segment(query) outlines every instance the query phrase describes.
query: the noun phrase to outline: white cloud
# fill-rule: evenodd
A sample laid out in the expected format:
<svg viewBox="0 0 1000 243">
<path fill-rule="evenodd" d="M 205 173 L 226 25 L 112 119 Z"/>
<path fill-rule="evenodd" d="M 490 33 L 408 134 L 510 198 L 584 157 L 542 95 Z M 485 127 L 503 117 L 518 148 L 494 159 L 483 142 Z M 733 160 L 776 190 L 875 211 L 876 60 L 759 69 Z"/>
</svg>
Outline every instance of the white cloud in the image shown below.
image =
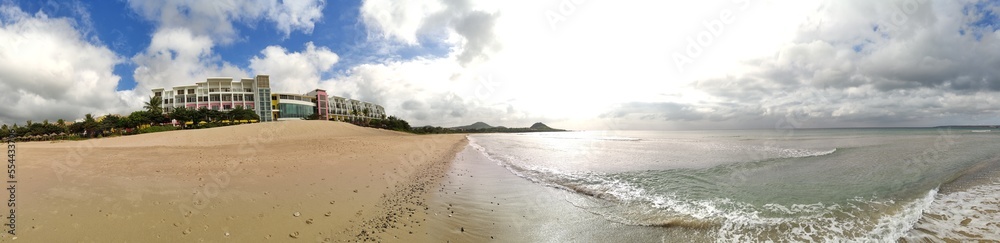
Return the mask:
<svg viewBox="0 0 1000 243">
<path fill-rule="evenodd" d="M 149 46 L 146 51 L 135 55 L 131 60 L 138 65 L 134 72 L 134 77 L 137 82 L 136 94 L 148 94 L 152 88 L 167 88 L 179 85 L 184 85 L 203 80 L 207 77 L 214 77 L 218 76 L 239 78 L 250 76 L 245 71 L 227 62 L 221 61 L 220 57 L 212 53 L 213 42 L 209 37 L 195 35 L 185 28 L 163 28 L 154 33 Z"/>
<path fill-rule="evenodd" d="M 305 93 L 311 90 L 319 87 L 319 82 L 323 74 L 329 72 L 332 68 L 339 60 L 339 56 L 326 47 L 316 47 L 311 41 L 305 44 L 305 50 L 298 52 L 289 52 L 284 48 L 280 46 L 269 46 L 261 51 L 262 57 L 255 56 L 250 61 L 250 67 L 255 74 L 268 74 L 272 79 L 272 88 L 273 92 Z"/>
<path fill-rule="evenodd" d="M 322 10 L 324 6 L 324 1 L 320 0 L 287 0 L 279 2 L 273 0 L 270 7 L 266 11 L 266 18 L 275 22 L 278 29 L 282 31 L 287 37 L 293 30 L 300 30 L 306 33 L 311 33 L 315 25 L 322 17 Z"/>
<path fill-rule="evenodd" d="M 467 0 L 433 1 L 429 0 L 411 1 L 366 0 L 361 7 L 361 19 L 369 29 L 375 31 L 374 36 L 392 42 L 398 41 L 408 45 L 433 44 L 431 43 L 420 43 L 422 36 L 424 41 L 441 42 L 454 46 L 453 54 L 459 63 L 464 66 L 488 60 L 491 54 L 499 51 L 502 47 L 494 33 L 494 28 L 499 15 L 495 9 L 484 9 L 484 5 Z"/>
<path fill-rule="evenodd" d="M 278 30 L 287 37 L 292 31 L 299 30 L 306 33 L 311 33 L 315 25 L 322 17 L 322 12 L 325 2 L 321 0 L 294 0 L 290 1 L 264 0 L 241 1 L 233 0 L 199 1 L 177 0 L 129 0 L 129 6 L 146 18 L 158 24 L 158 28 L 186 28 L 196 35 L 205 35 L 210 36 L 219 43 L 226 44 L 239 39 L 238 34 L 233 25 L 234 22 L 254 23 L 260 19 L 265 19 L 275 23 Z"/>
<path fill-rule="evenodd" d="M 0 108 L 0 123 L 22 123 L 30 118 L 38 122 L 42 119 L 49 119 L 53 122 L 57 119 L 75 120 L 87 113 L 103 114 L 123 112 L 131 101 L 128 94 L 114 91 L 120 78 L 113 74 L 113 67 L 123 60 L 106 47 L 89 41 L 74 25 L 75 21 L 64 18 L 51 18 L 41 12 L 32 15 L 22 11 L 19 7 L 5 5 L 0 7 L 0 41 L 0 73 L 0 102 L 6 104 Z"/>
<path fill-rule="evenodd" d="M 361 6 L 362 20 L 373 33 L 374 35 L 382 38 L 399 40 L 407 44 L 414 45 L 418 44 L 418 33 L 423 27 L 426 18 L 432 14 L 440 11 L 445 8 L 440 1 L 430 0 L 400 1 L 376 0 L 365 0 Z"/>
<path fill-rule="evenodd" d="M 998 30 L 974 24 L 989 10 L 969 6 L 977 1 L 941 2 L 914 0 L 889 2 L 843 1 L 627 2 L 586 1 L 506 2 L 474 1 L 415 1 L 399 2 L 371 0 L 363 2 L 361 19 L 372 31 L 373 41 L 419 45 L 436 40 L 452 46 L 448 56 L 442 59 L 386 62 L 382 68 L 355 70 L 347 75 L 374 77 L 412 75 L 395 67 L 428 62 L 449 62 L 459 65 L 436 77 L 464 87 L 475 85 L 478 76 L 491 76 L 503 86 L 484 104 L 469 103 L 468 110 L 506 106 L 523 114 L 590 128 L 603 128 L 604 119 L 619 118 L 629 120 L 618 123 L 627 128 L 647 129 L 697 127 L 768 127 L 789 114 L 812 120 L 812 126 L 932 125 L 951 122 L 966 123 L 961 119 L 987 119 L 996 112 L 985 107 L 995 102 L 983 99 L 1000 89 L 997 56 Z M 697 51 L 681 69 L 672 54 L 685 54 L 688 49 Z M 504 117 L 497 115 L 480 117 L 469 115 L 454 120 L 472 121 Z M 406 81 L 416 89 L 434 89 L 435 85 Z M 347 86 L 358 90 L 373 89 L 359 81 Z M 469 93 L 453 92 L 466 102 L 477 99 Z M 469 22 L 470 16 L 486 15 L 488 21 Z M 438 100 L 452 100 L 447 93 L 437 93 Z M 408 102 L 417 108 L 423 102 Z"/>
<path fill-rule="evenodd" d="M 353 67 L 343 74 L 320 83 L 330 94 L 383 104 L 387 113 L 405 119 L 413 125 L 458 126 L 481 120 L 494 125 L 517 126 L 526 126 L 545 118 L 515 109 L 503 101 L 504 96 L 499 93 L 516 88 L 489 82 L 491 72 L 481 70 L 473 71 L 465 69 L 452 60 L 444 58 L 426 59 L 421 58 L 408 61 L 394 61 L 378 64 L 366 64 Z"/>
<path fill-rule="evenodd" d="M 977 11 L 971 2 L 936 2 L 917 0 L 897 2 L 840 1 L 828 3 L 812 13 L 807 21 L 802 22 L 793 40 L 772 51 L 773 55 L 759 57 L 747 62 L 740 71 L 725 72 L 717 77 L 701 79 L 689 87 L 690 92 L 703 92 L 712 98 L 710 102 L 688 100 L 675 103 L 631 104 L 604 115 L 610 117 L 656 120 L 682 124 L 684 118 L 695 118 L 704 127 L 765 127 L 789 116 L 803 122 L 800 126 L 814 127 L 837 126 L 926 126 L 946 124 L 992 124 L 998 122 L 995 96 L 1000 94 L 1000 73 L 995 68 L 1000 62 L 994 57 L 1000 55 L 999 40 L 995 35 L 974 36 L 973 31 L 995 32 L 995 29 L 977 29 L 970 26 L 981 18 L 973 16 L 957 17 L 967 10 Z M 690 109 L 664 109 L 669 105 L 674 105 Z M 720 108 L 707 111 L 695 110 L 706 107 Z"/>
<path fill-rule="evenodd" d="M 288 1 L 268 0 L 240 1 L 229 0 L 215 1 L 188 1 L 184 0 L 156 1 L 134 0 L 129 2 L 130 7 L 157 25 L 152 35 L 150 44 L 145 51 L 137 54 L 131 59 L 137 66 L 133 74 L 137 84 L 134 91 L 135 95 L 148 95 L 152 88 L 169 87 L 188 84 L 214 76 L 232 77 L 236 79 L 252 76 L 245 69 L 231 64 L 213 52 L 213 48 L 222 45 L 227 45 L 246 37 L 241 37 L 234 27 L 235 23 L 255 24 L 263 19 L 272 22 L 278 30 L 287 37 L 294 30 L 311 33 L 315 25 L 322 17 L 322 12 L 325 2 L 321 0 Z M 248 67 L 263 72 L 280 72 L 273 77 L 285 80 L 308 80 L 293 78 L 294 72 L 282 73 L 291 63 L 271 63 Z M 281 47 L 272 46 L 262 52 L 266 55 L 273 54 L 278 55 Z M 300 88 L 289 83 L 288 88 Z M 273 64 L 277 66 L 270 68 L 262 67 Z M 337 54 L 333 54 L 333 64 Z M 324 55 L 317 58 L 330 58 Z M 329 52 L 328 48 L 319 50 Z"/>
</svg>

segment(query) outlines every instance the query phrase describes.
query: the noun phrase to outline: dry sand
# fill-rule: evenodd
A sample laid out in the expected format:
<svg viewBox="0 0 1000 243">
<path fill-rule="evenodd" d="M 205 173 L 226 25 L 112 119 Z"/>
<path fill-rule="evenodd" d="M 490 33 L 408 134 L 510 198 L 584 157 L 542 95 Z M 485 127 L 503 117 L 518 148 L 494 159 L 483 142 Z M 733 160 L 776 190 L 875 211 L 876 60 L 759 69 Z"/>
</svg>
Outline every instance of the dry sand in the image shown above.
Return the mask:
<svg viewBox="0 0 1000 243">
<path fill-rule="evenodd" d="M 416 135 L 359 127 L 343 123 L 323 121 L 295 121 L 254 124 L 195 130 L 177 131 L 81 141 L 19 143 L 17 153 L 17 240 L 6 234 L 0 241 L 11 242 L 180 242 L 339 241 L 372 240 L 387 241 L 424 233 L 428 212 L 425 198 L 428 191 L 437 189 L 454 155 L 464 147 L 466 142 L 464 135 Z"/>
</svg>

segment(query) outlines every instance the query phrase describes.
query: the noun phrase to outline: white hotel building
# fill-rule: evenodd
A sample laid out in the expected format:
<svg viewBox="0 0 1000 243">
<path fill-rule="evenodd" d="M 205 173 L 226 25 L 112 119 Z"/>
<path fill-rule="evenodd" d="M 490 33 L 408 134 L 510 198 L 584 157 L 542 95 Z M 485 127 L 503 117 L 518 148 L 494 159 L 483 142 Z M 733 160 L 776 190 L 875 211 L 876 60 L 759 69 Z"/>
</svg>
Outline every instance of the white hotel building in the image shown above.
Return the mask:
<svg viewBox="0 0 1000 243">
<path fill-rule="evenodd" d="M 163 113 L 169 113 L 180 106 L 189 109 L 199 109 L 204 106 L 208 109 L 227 111 L 240 106 L 246 109 L 254 110 L 260 117 L 260 122 L 295 119 L 304 119 L 316 113 L 318 119 L 328 120 L 347 121 L 370 119 L 382 119 L 387 118 L 383 106 L 367 102 L 335 96 L 328 96 L 325 90 L 317 89 L 304 94 L 271 93 L 268 75 L 258 75 L 253 78 L 246 78 L 236 81 L 229 77 L 212 77 L 203 82 L 198 82 L 193 85 L 177 86 L 167 89 L 162 88 L 152 89 L 154 96 L 162 98 Z"/>
<path fill-rule="evenodd" d="M 170 113 L 174 108 L 183 107 L 190 109 L 199 109 L 203 107 L 214 110 L 228 111 L 238 106 L 255 111 L 262 122 L 273 121 L 272 108 L 270 100 L 271 94 L 268 75 L 258 75 L 253 78 L 244 78 L 239 81 L 234 81 L 229 77 L 210 77 L 206 81 L 184 86 L 176 86 L 170 89 L 157 88 L 152 90 L 154 96 L 162 98 L 163 113 Z"/>
</svg>

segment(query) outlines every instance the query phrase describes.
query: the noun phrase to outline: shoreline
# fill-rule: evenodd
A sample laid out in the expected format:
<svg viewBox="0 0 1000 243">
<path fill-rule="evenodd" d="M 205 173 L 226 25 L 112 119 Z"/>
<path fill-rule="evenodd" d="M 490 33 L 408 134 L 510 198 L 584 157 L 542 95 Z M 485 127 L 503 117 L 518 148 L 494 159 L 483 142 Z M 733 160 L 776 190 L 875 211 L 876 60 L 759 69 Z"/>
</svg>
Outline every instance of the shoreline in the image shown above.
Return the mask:
<svg viewBox="0 0 1000 243">
<path fill-rule="evenodd" d="M 429 196 L 429 192 L 440 185 L 446 173 L 452 165 L 455 158 L 463 147 L 467 146 L 468 140 L 464 134 L 458 134 L 464 137 L 461 141 L 452 145 L 446 155 L 437 157 L 428 161 L 417 161 L 419 157 L 435 156 L 423 150 L 402 160 L 403 164 L 402 170 L 411 171 L 410 175 L 398 179 L 387 193 L 383 194 L 378 204 L 378 208 L 372 216 L 344 231 L 348 234 L 355 233 L 353 240 L 358 241 L 383 241 L 389 239 L 395 240 L 410 241 L 417 239 L 412 237 L 416 234 L 426 233 L 426 224 L 429 213 L 427 203 Z M 396 168 L 392 170 L 395 172 L 400 168 Z M 393 178 L 391 173 L 387 178 Z"/>
<path fill-rule="evenodd" d="M 661 239 L 695 241 L 704 241 L 706 236 L 692 236 L 699 233 L 691 230 L 627 225 L 609 220 L 603 216 L 583 209 L 595 203 L 593 198 L 556 188 L 535 183 L 515 175 L 505 168 L 486 157 L 470 145 L 466 145 L 456 157 L 439 187 L 430 193 L 428 223 L 423 225 L 425 234 L 403 239 L 407 242 L 481 242 L 486 241 L 515 242 L 574 242 L 581 241 L 614 242 L 620 241 L 633 242 L 657 242 Z"/>
<path fill-rule="evenodd" d="M 422 203 L 420 187 L 433 187 L 434 168 L 446 168 L 456 150 L 465 144 L 465 135 L 414 135 L 325 121 L 296 121 L 244 125 L 200 130 L 170 132 L 57 143 L 37 142 L 18 144 L 18 240 L 46 242 L 75 241 L 263 241 L 273 240 L 344 241 L 357 239 L 358 234 L 350 230 L 363 228 L 365 221 L 393 214 L 400 215 L 399 210 L 419 209 L 408 205 Z M 12 241 L 11 235 L 4 235 L 0 241 Z M 398 228 L 411 227 L 405 222 L 399 222 Z M 390 234 L 381 239 L 392 239 Z"/>
</svg>

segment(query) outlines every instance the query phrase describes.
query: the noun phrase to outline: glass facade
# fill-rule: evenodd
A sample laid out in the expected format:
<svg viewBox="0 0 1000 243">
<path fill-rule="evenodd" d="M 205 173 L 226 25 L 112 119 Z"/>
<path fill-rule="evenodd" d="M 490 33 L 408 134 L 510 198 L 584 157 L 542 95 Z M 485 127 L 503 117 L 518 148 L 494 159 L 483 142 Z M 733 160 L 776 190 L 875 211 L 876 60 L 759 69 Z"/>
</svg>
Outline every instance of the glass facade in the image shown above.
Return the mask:
<svg viewBox="0 0 1000 243">
<path fill-rule="evenodd" d="M 279 110 L 280 118 L 304 118 L 314 114 L 315 107 L 310 105 L 306 105 L 285 103 L 279 103 L 278 106 Z"/>
<path fill-rule="evenodd" d="M 258 102 L 258 107 L 260 107 L 259 114 L 261 121 L 273 121 L 270 100 L 265 98 L 261 98 Z M 270 97 L 270 88 L 258 88 L 258 97 Z"/>
</svg>

